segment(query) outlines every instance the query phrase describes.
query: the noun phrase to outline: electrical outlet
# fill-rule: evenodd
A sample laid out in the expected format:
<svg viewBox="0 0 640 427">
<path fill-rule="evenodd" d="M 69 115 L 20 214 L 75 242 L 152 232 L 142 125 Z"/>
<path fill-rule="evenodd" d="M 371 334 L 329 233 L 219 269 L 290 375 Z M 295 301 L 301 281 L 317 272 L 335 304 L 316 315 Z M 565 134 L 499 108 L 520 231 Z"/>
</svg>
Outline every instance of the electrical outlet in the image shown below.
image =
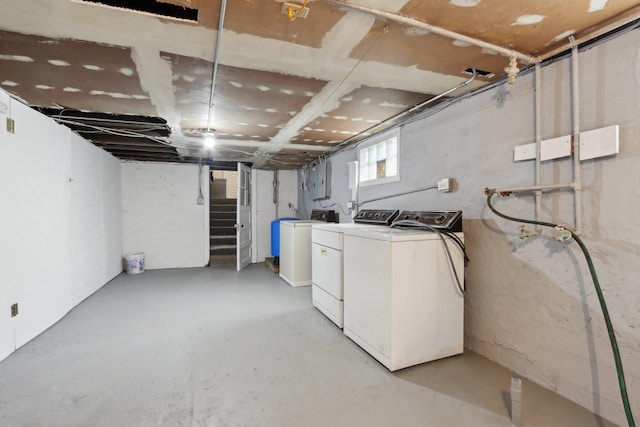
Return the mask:
<svg viewBox="0 0 640 427">
<path fill-rule="evenodd" d="M 448 178 L 447 179 L 443 179 L 438 182 L 437 187 L 439 191 L 444 192 L 449 192 L 451 191 L 452 183 L 452 179 Z"/>
<path fill-rule="evenodd" d="M 204 197 L 198 197 L 197 202 L 198 205 L 204 205 Z"/>
<path fill-rule="evenodd" d="M 352 201 L 348 201 L 347 204 L 347 209 L 352 210 L 354 209 L 354 202 Z"/>
<path fill-rule="evenodd" d="M 11 305 L 11 317 L 16 317 L 18 314 L 18 303 L 15 303 Z"/>
<path fill-rule="evenodd" d="M 8 118 L 6 120 L 6 128 L 7 132 L 12 133 L 12 134 L 15 133 L 15 122 L 13 119 L 9 118 Z"/>
</svg>

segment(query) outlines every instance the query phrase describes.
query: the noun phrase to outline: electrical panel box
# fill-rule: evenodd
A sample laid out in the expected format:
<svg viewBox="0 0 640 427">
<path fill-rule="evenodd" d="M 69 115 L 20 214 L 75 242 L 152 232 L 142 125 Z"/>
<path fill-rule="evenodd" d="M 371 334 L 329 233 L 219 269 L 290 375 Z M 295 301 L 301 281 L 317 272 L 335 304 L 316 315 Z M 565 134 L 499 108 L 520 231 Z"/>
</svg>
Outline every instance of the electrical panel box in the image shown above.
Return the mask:
<svg viewBox="0 0 640 427">
<path fill-rule="evenodd" d="M 322 159 L 318 163 L 310 167 L 309 183 L 312 199 L 316 200 L 329 198 L 331 193 L 330 184 L 330 173 L 331 171 L 330 162 Z"/>
</svg>

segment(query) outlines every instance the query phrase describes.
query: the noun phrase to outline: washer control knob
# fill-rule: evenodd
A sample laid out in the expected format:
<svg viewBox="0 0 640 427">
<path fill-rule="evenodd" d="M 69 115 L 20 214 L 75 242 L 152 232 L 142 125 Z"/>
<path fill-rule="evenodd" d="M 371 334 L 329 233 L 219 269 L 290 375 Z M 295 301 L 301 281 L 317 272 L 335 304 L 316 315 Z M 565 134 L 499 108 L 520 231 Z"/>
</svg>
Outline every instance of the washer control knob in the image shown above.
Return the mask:
<svg viewBox="0 0 640 427">
<path fill-rule="evenodd" d="M 437 217 L 436 217 L 435 221 L 438 225 L 439 224 L 443 223 L 447 221 L 447 215 L 443 214 Z"/>
</svg>

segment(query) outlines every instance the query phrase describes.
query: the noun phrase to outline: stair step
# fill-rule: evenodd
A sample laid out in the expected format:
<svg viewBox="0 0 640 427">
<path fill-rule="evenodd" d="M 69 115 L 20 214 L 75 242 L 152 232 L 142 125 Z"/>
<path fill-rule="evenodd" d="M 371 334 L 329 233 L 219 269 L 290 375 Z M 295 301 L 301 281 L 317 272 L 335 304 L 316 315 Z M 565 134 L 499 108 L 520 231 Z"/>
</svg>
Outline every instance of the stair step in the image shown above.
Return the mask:
<svg viewBox="0 0 640 427">
<path fill-rule="evenodd" d="M 236 248 L 236 244 L 234 243 L 230 244 L 212 244 L 210 245 L 210 249 L 228 249 L 232 248 L 234 249 Z"/>
<path fill-rule="evenodd" d="M 210 219 L 210 227 L 213 228 L 226 227 L 234 227 L 235 223 L 236 223 L 235 218 L 233 219 Z"/>
<path fill-rule="evenodd" d="M 236 206 L 237 202 L 237 199 L 210 199 L 210 205 L 231 205 Z"/>
<path fill-rule="evenodd" d="M 228 211 L 226 212 L 211 212 L 210 215 L 210 219 L 230 219 L 235 220 L 236 216 L 236 212 L 234 211 Z"/>
<path fill-rule="evenodd" d="M 212 249 L 210 250 L 210 254 L 211 256 L 220 255 L 236 255 L 237 250 L 235 249 L 237 248 L 223 248 L 219 249 Z"/>
<path fill-rule="evenodd" d="M 210 236 L 210 243 L 212 246 L 223 245 L 236 245 L 236 236 Z"/>
<path fill-rule="evenodd" d="M 221 204 L 219 205 L 211 205 L 210 208 L 210 212 L 236 212 L 236 205 Z"/>
<path fill-rule="evenodd" d="M 237 247 L 234 240 L 234 242 L 230 244 L 221 243 L 210 244 L 210 255 L 236 255 Z"/>
<path fill-rule="evenodd" d="M 226 236 L 235 235 L 236 231 L 235 227 L 211 227 L 210 230 L 210 235 L 221 236 Z"/>
</svg>

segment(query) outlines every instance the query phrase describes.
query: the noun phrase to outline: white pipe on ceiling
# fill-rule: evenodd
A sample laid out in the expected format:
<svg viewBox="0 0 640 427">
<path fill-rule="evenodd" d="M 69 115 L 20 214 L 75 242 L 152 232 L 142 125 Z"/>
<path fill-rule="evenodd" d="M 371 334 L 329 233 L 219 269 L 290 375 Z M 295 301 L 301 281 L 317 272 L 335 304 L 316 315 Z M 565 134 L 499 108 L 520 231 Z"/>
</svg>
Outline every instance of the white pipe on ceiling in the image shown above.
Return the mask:
<svg viewBox="0 0 640 427">
<path fill-rule="evenodd" d="M 218 28 L 216 39 L 216 43 L 213 62 L 212 77 L 210 92 L 208 114 L 207 127 L 207 131 L 211 130 L 212 121 L 213 99 L 218 66 L 219 56 L 219 52 L 220 50 L 225 16 L 227 0 L 222 0 L 221 4 Z"/>
<path fill-rule="evenodd" d="M 578 46 L 593 39 L 606 34 L 632 22 L 640 19 L 640 10 L 624 18 L 616 21 L 579 38 L 575 39 L 575 44 Z M 571 41 L 557 48 L 542 55 L 538 58 L 540 62 L 544 61 L 555 56 L 571 49 L 572 47 Z M 640 9 L 640 6 L 637 6 L 633 9 Z"/>
<path fill-rule="evenodd" d="M 472 76 L 468 79 L 451 88 L 408 109 L 400 112 L 379 122 L 372 126 L 344 140 L 338 144 L 328 149 L 326 152 L 330 154 L 339 151 L 344 148 L 343 146 L 353 141 L 359 137 L 362 136 L 376 128 L 416 110 L 419 109 L 444 97 L 450 93 L 463 87 L 469 84 L 475 80 L 477 76 L 477 71 L 472 68 Z M 394 125 L 396 127 L 401 126 L 405 122 L 399 122 Z"/>
<path fill-rule="evenodd" d="M 383 11 L 345 2 L 341 0 L 324 0 L 331 3 L 355 10 L 363 12 L 401 24 L 413 27 L 427 30 L 431 32 L 448 38 L 465 42 L 478 47 L 489 49 L 507 57 L 514 57 L 522 61 L 532 64 L 538 62 L 538 58 L 510 49 L 481 40 L 451 31 L 444 28 L 435 26 L 419 20 L 389 12 Z"/>
</svg>

